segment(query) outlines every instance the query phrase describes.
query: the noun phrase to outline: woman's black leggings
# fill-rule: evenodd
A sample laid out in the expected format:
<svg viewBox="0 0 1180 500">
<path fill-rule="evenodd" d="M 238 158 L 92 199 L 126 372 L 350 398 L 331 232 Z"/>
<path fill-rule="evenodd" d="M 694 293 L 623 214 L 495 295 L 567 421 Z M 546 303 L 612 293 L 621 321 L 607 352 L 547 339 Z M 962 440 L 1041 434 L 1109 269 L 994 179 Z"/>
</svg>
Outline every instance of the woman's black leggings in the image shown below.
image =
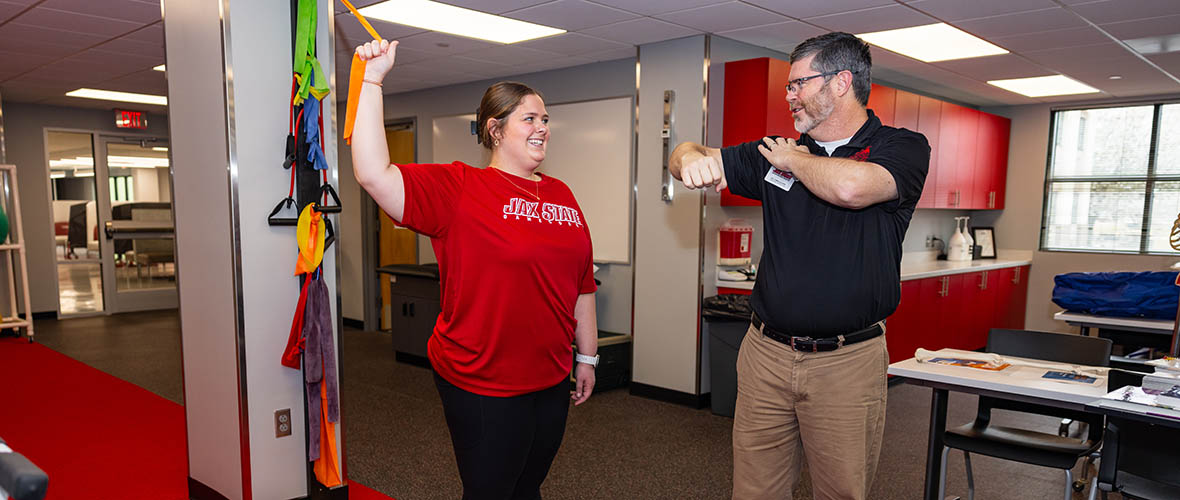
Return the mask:
<svg viewBox="0 0 1180 500">
<path fill-rule="evenodd" d="M 478 395 L 458 388 L 435 373 L 434 377 L 443 405 L 463 486 L 463 500 L 539 500 L 541 486 L 562 442 L 570 401 L 568 381 L 564 381 L 550 388 L 514 397 L 495 397 Z"/>
</svg>

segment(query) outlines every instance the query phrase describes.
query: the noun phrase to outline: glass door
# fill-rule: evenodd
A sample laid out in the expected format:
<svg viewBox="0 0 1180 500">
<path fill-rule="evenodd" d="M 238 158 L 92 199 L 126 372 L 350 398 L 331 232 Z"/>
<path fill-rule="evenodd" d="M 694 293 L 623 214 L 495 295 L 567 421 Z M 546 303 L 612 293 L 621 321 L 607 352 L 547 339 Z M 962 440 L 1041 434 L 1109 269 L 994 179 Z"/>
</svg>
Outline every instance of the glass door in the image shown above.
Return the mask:
<svg viewBox="0 0 1180 500">
<path fill-rule="evenodd" d="M 108 311 L 112 313 L 177 308 L 175 254 L 173 229 L 171 174 L 167 140 L 155 139 L 135 139 L 100 137 L 97 142 L 96 185 L 98 189 L 99 235 L 102 239 L 103 281 Z"/>
<path fill-rule="evenodd" d="M 105 312 L 102 265 L 97 214 L 97 195 L 92 133 L 48 130 L 46 134 L 48 172 L 51 190 L 51 211 L 55 242 L 54 249 L 57 272 L 58 306 L 59 316 L 65 317 L 101 314 Z"/>
</svg>

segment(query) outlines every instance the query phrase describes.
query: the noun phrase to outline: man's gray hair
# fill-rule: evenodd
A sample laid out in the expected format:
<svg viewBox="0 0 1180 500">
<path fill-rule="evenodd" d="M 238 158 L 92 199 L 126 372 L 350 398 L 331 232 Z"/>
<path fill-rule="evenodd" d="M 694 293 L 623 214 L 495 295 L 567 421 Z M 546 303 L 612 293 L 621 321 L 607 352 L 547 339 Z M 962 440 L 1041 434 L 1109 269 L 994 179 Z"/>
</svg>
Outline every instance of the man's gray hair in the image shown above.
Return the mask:
<svg viewBox="0 0 1180 500">
<path fill-rule="evenodd" d="M 796 46 L 789 58 L 792 64 L 799 60 L 814 54 L 815 56 L 811 64 L 811 69 L 820 73 L 826 73 L 847 70 L 853 72 L 853 88 L 855 96 L 862 106 L 867 104 L 871 88 L 871 54 L 869 45 L 854 35 L 843 32 L 831 32 L 807 40 Z M 825 84 L 833 77 L 829 76 L 824 78 Z"/>
</svg>

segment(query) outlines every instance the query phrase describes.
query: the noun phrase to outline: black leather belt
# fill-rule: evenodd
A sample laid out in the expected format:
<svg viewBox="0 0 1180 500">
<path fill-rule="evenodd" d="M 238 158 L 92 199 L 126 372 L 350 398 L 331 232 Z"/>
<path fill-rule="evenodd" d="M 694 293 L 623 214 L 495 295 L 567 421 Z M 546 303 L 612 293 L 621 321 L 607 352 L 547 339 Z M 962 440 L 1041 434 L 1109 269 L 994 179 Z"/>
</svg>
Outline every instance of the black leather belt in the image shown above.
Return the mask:
<svg viewBox="0 0 1180 500">
<path fill-rule="evenodd" d="M 752 316 L 752 325 L 765 336 L 775 341 L 788 346 L 797 351 L 812 352 L 821 352 L 837 350 L 841 347 L 861 342 L 875 338 L 883 333 L 882 322 L 878 322 L 864 329 L 849 334 L 826 338 L 813 338 L 809 336 L 793 336 L 764 325 L 755 312 Z"/>
</svg>

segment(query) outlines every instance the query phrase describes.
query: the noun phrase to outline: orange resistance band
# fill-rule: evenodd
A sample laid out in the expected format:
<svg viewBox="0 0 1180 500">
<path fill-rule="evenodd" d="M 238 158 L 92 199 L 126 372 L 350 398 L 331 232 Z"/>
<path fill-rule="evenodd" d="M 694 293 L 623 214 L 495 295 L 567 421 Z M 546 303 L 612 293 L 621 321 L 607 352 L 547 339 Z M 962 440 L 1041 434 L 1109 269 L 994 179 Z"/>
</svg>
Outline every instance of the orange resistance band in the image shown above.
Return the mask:
<svg viewBox="0 0 1180 500">
<path fill-rule="evenodd" d="M 351 64 L 348 94 L 346 106 L 346 114 L 344 132 L 344 138 L 347 144 L 351 145 L 351 138 L 355 123 L 356 111 L 366 66 L 365 62 L 361 60 L 354 52 Z M 340 0 L 344 4 L 376 41 L 380 41 L 381 37 L 371 25 L 356 9 L 348 0 Z"/>
</svg>

